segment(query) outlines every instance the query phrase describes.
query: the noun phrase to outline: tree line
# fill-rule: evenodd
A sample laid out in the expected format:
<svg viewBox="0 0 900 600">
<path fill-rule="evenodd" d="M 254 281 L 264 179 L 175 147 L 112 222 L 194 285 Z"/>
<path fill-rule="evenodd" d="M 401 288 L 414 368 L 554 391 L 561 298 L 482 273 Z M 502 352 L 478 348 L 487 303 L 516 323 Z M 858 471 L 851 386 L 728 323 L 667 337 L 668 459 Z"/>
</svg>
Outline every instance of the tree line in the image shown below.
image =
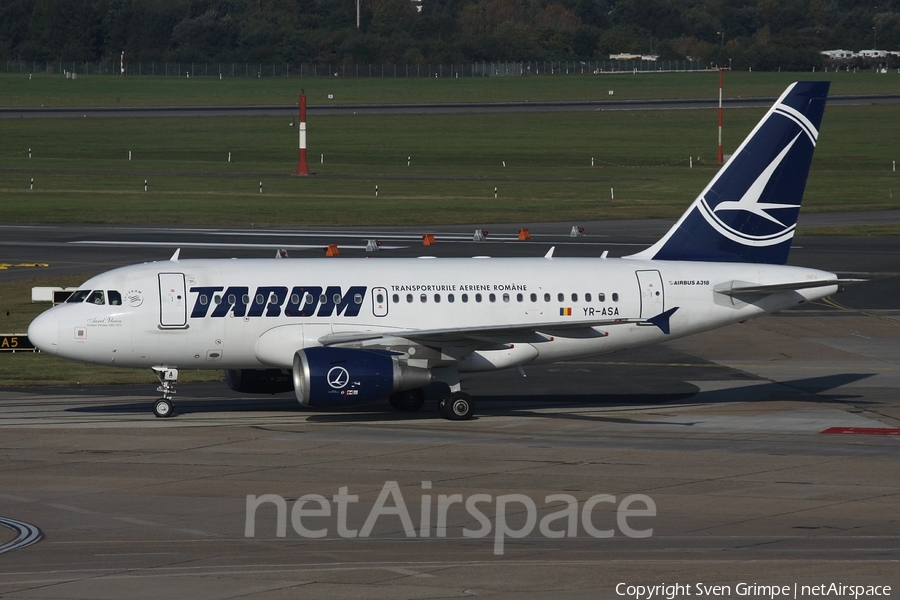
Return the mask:
<svg viewBox="0 0 900 600">
<path fill-rule="evenodd" d="M 374 64 L 453 64 L 486 61 L 573 60 L 607 59 L 610 53 L 654 54 L 662 60 L 695 60 L 737 68 L 803 70 L 823 65 L 821 50 L 841 48 L 856 50 L 872 48 L 900 50 L 900 0 L 420 0 L 360 0 L 357 14 L 357 0 L 4 0 L 0 6 L 0 60 L 45 61 L 92 61 L 116 59 L 124 50 L 128 61 Z"/>
</svg>

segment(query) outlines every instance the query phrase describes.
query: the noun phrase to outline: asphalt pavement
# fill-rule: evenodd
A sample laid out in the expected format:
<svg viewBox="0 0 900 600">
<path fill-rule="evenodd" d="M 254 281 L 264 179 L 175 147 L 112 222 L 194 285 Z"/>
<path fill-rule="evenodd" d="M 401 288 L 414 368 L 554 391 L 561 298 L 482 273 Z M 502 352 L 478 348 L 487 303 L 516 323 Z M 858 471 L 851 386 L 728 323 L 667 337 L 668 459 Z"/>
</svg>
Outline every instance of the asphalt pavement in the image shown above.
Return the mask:
<svg viewBox="0 0 900 600">
<path fill-rule="evenodd" d="M 629 586 L 682 585 L 680 597 L 697 597 L 711 585 L 722 585 L 720 597 L 769 598 L 772 590 L 747 592 L 746 585 L 785 586 L 799 598 L 815 585 L 900 585 L 900 479 L 900 309 L 898 298 L 900 239 L 888 236 L 862 238 L 802 235 L 805 228 L 898 218 L 898 213 L 803 216 L 790 261 L 869 279 L 826 302 L 644 349 L 509 372 L 473 375 L 463 383 L 479 402 L 475 420 L 450 423 L 436 414 L 434 389 L 420 414 L 398 414 L 385 403 L 339 411 L 307 411 L 291 396 L 239 396 L 219 384 L 180 384 L 177 418 L 160 420 L 150 412 L 155 386 L 0 387 L 0 596 L 11 598 L 424 598 L 486 596 L 502 598 L 627 598 Z M 401 256 L 542 255 L 553 245 L 557 256 L 623 255 L 649 245 L 672 223 L 655 221 L 491 224 L 443 228 L 235 229 L 45 225 L 0 227 L 0 263 L 25 265 L 0 270 L 0 283 L 34 276 L 90 275 L 121 264 L 166 259 L 180 246 L 182 257 L 268 256 L 285 247 L 292 258 L 324 256 L 325 243 L 339 243 L 342 256 L 364 256 L 366 239 L 383 241 L 373 260 Z M 474 228 L 489 230 L 487 241 L 473 241 Z M 434 233 L 438 244 L 423 248 L 422 234 Z M 525 243 L 516 238 L 523 225 L 533 236 Z M 570 237 L 571 227 L 584 227 L 583 236 Z"/>
</svg>

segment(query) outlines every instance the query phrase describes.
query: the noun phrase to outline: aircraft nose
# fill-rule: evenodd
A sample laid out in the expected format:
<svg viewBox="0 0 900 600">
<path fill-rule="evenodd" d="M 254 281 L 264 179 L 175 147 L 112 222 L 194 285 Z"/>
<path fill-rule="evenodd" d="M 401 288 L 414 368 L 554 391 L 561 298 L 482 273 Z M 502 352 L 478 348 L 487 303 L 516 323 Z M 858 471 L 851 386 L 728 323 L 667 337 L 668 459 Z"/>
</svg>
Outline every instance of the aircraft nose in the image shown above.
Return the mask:
<svg viewBox="0 0 900 600">
<path fill-rule="evenodd" d="M 57 317 L 49 312 L 43 313 L 33 320 L 28 329 L 28 337 L 31 343 L 40 350 L 45 353 L 52 354 L 56 354 L 58 349 L 59 331 L 59 323 Z"/>
</svg>

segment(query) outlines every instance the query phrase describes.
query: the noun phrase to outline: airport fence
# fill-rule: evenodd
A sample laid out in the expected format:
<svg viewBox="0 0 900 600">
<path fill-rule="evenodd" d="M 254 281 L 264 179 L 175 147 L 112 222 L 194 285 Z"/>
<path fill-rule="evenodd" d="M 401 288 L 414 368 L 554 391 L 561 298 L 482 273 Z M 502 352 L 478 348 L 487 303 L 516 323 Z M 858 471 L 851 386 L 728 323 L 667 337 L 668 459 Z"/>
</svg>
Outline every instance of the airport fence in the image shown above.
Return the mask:
<svg viewBox="0 0 900 600">
<path fill-rule="evenodd" d="M 79 61 L 5 61 L 5 72 L 24 74 L 36 73 L 66 75 L 104 75 L 190 77 L 306 77 L 411 78 L 509 77 L 535 75 L 575 75 L 624 73 L 705 71 L 711 68 L 708 64 L 695 61 L 651 61 L 647 60 L 478 62 L 462 64 L 381 64 L 269 63 L 210 63 L 176 62 L 122 62 L 116 60 L 95 62 Z"/>
</svg>

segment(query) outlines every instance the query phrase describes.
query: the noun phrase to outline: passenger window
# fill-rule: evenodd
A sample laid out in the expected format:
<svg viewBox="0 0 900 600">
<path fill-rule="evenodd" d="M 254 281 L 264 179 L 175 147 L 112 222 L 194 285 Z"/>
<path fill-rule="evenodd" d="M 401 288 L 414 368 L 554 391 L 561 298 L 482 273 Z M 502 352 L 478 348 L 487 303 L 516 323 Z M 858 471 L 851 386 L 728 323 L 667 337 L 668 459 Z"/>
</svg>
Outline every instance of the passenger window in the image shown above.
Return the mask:
<svg viewBox="0 0 900 600">
<path fill-rule="evenodd" d="M 496 301 L 496 296 L 494 293 L 490 293 L 492 294 L 489 294 L 489 301 L 493 303 L 494 302 Z"/>
<path fill-rule="evenodd" d="M 236 303 L 236 297 L 234 294 L 230 294 L 228 297 L 228 303 L 231 305 L 235 305 Z"/>
<path fill-rule="evenodd" d="M 532 302 L 536 302 L 537 300 L 537 295 L 534 293 L 533 292 L 530 296 L 531 303 Z"/>
<path fill-rule="evenodd" d="M 255 300 L 256 304 L 260 305 L 264 304 L 265 300 L 265 297 L 261 294 L 257 294 L 256 298 Z"/>
<path fill-rule="evenodd" d="M 121 305 L 122 301 L 121 294 L 117 291 L 111 290 L 107 292 L 110 305 Z"/>
<path fill-rule="evenodd" d="M 245 305 L 249 304 L 250 298 L 248 294 L 244 294 L 242 297 L 242 303 Z"/>
<path fill-rule="evenodd" d="M 222 300 L 222 299 L 221 295 L 218 295 L 218 294 L 214 296 L 214 303 L 218 305 L 219 304 L 221 304 Z"/>
<path fill-rule="evenodd" d="M 341 295 L 339 294 L 333 294 L 333 300 L 334 304 L 339 305 L 341 302 Z"/>
<path fill-rule="evenodd" d="M 545 293 L 544 296 L 544 301 L 546 302 L 550 302 L 551 300 L 551 296 L 549 293 Z"/>
<path fill-rule="evenodd" d="M 407 293 L 406 300 L 408 303 L 412 303 L 413 301 L 413 296 L 412 294 L 408 294 Z"/>
<path fill-rule="evenodd" d="M 325 293 L 321 293 L 323 294 L 320 294 L 319 302 L 322 304 L 326 304 L 328 301 L 327 296 Z"/>
<path fill-rule="evenodd" d="M 614 302 L 618 302 L 619 298 L 619 296 L 617 293 L 613 293 L 612 296 L 612 301 Z"/>
<path fill-rule="evenodd" d="M 68 303 L 80 303 L 84 301 L 90 293 L 90 290 L 78 290 L 71 294 L 70 297 L 65 301 Z"/>
<path fill-rule="evenodd" d="M 363 299 L 361 294 L 355 294 L 354 297 L 354 303 L 357 304 L 361 304 Z M 378 294 L 377 300 L 380 304 L 384 302 L 384 295 L 382 294 Z"/>
<path fill-rule="evenodd" d="M 517 301 L 519 302 L 523 302 L 524 298 L 524 296 L 520 293 L 518 294 L 517 295 Z"/>
<path fill-rule="evenodd" d="M 558 293 L 558 301 L 560 302 L 564 302 L 564 294 L 562 293 Z"/>
<path fill-rule="evenodd" d="M 603 293 L 599 293 L 598 296 L 598 301 L 602 303 L 605 302 L 605 294 Z"/>
<path fill-rule="evenodd" d="M 421 294 L 420 299 L 421 302 L 423 303 L 427 303 L 427 295 L 425 294 Z"/>
<path fill-rule="evenodd" d="M 104 305 L 105 301 L 104 294 L 102 290 L 99 290 L 91 292 L 87 299 L 87 302 L 97 305 Z"/>
<path fill-rule="evenodd" d="M 510 301 L 510 297 L 508 293 L 504 293 L 503 296 L 503 300 L 506 304 L 507 303 Z"/>
<path fill-rule="evenodd" d="M 452 303 L 455 301 L 455 297 L 454 294 L 450 293 L 452 294 L 448 294 L 448 302 Z"/>
<path fill-rule="evenodd" d="M 577 293 L 573 293 L 572 292 L 571 297 L 572 302 L 577 302 L 578 300 L 578 295 Z"/>
<path fill-rule="evenodd" d="M 199 303 L 203 306 L 207 305 L 209 300 L 207 296 L 205 294 L 201 294 L 198 299 Z"/>
<path fill-rule="evenodd" d="M 397 294 L 393 294 L 392 299 L 394 303 L 399 303 L 399 295 Z"/>
<path fill-rule="evenodd" d="M 300 301 L 300 298 L 298 294 L 292 294 L 290 298 L 290 302 L 295 305 L 298 305 Z M 215 298 L 217 298 L 216 303 L 218 303 L 218 296 Z M 304 299 L 306 296 L 305 294 Z"/>
<path fill-rule="evenodd" d="M 468 295 L 464 293 L 461 297 L 463 303 L 467 303 L 468 301 Z"/>
<path fill-rule="evenodd" d="M 384 303 L 384 297 L 382 293 L 378 293 L 376 297 L 376 301 L 380 304 Z M 354 299 L 359 298 L 359 302 L 358 300 L 357 303 L 361 303 L 361 295 L 357 294 L 353 297 L 356 298 Z"/>
<path fill-rule="evenodd" d="M 434 299 L 435 303 L 440 303 L 441 299 L 441 298 L 440 294 L 434 294 Z"/>
<path fill-rule="evenodd" d="M 480 293 L 476 293 L 475 297 L 475 301 L 479 303 L 482 302 L 482 296 Z"/>
<path fill-rule="evenodd" d="M 585 296 L 585 301 L 587 302 L 591 302 L 592 297 L 590 293 L 586 293 Z"/>
</svg>

